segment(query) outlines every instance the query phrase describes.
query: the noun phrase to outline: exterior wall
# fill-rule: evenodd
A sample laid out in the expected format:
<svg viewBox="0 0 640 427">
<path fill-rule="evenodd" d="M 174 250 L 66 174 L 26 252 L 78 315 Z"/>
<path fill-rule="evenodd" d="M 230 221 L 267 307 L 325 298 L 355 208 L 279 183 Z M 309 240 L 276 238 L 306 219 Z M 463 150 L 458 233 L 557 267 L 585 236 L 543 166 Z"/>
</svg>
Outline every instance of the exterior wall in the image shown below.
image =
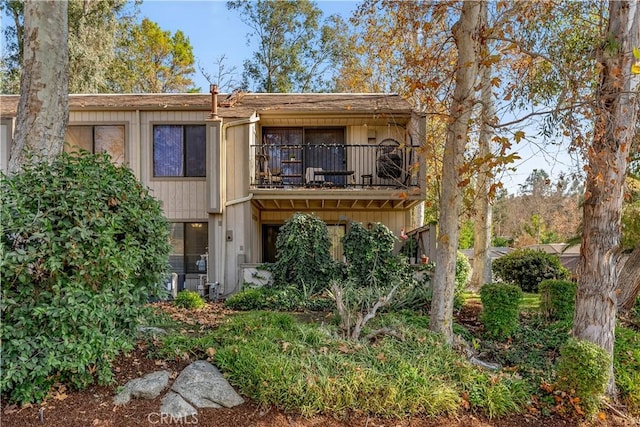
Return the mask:
<svg viewBox="0 0 640 427">
<path fill-rule="evenodd" d="M 347 145 L 376 145 L 388 137 L 409 144 L 408 130 L 401 126 L 384 126 L 362 125 L 362 118 L 337 117 L 315 119 L 310 116 L 260 120 L 256 117 L 233 121 L 208 118 L 208 111 L 71 111 L 69 125 L 93 125 L 106 124 L 123 125 L 125 129 L 125 161 L 140 180 L 151 189 L 153 195 L 161 201 L 166 217 L 173 222 L 207 222 L 209 226 L 209 268 L 207 282 L 219 282 L 221 295 L 226 296 L 239 290 L 243 280 L 242 264 L 256 264 L 262 260 L 262 224 L 281 224 L 296 212 L 292 210 L 259 210 L 251 201 L 250 182 L 253 166 L 251 146 L 259 143 L 260 126 L 345 126 Z M 153 178 L 153 124 L 201 124 L 207 126 L 207 178 Z M 363 223 L 383 222 L 398 236 L 401 228 L 408 230 L 422 225 L 419 207 L 408 211 L 392 209 L 358 210 L 345 209 L 317 212 L 318 216 L 329 224 L 347 224 L 352 221 Z M 0 170 L 6 171 L 13 129 L 13 119 L 3 119 L 0 123 Z M 199 282 L 198 274 L 189 274 L 185 282 L 187 288 L 195 290 Z M 375 168 L 373 149 L 370 161 L 365 163 Z M 357 173 L 375 173 L 374 169 Z M 347 169 L 356 169 L 348 164 Z"/>
<path fill-rule="evenodd" d="M 255 231 L 255 225 L 252 221 L 252 210 L 249 191 L 250 177 L 250 164 L 248 160 L 250 156 L 250 146 L 255 143 L 256 125 L 253 119 L 226 123 L 223 127 L 222 137 L 223 153 L 222 189 L 224 209 L 221 218 L 221 226 L 215 242 L 220 249 L 220 261 L 216 264 L 218 268 L 213 273 L 220 285 L 220 293 L 224 296 L 237 292 L 240 273 L 240 264 L 254 261 L 256 257 L 253 248 L 257 246 L 256 240 L 259 236 Z"/>
<path fill-rule="evenodd" d="M 13 132 L 14 123 L 14 119 L 2 119 L 0 122 L 0 171 L 4 173 L 8 172 L 8 164 L 10 153 L 10 149 Z"/>
</svg>

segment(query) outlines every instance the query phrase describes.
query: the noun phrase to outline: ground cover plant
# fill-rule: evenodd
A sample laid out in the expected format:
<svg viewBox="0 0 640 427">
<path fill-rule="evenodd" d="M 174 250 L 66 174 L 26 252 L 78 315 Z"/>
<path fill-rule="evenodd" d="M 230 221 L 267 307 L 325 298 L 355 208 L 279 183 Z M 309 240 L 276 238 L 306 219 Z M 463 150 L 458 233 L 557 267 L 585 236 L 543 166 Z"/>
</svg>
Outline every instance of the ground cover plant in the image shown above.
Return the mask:
<svg viewBox="0 0 640 427">
<path fill-rule="evenodd" d="M 507 374 L 496 374 L 480 371 L 426 330 L 424 316 L 409 314 L 383 314 L 372 327 L 384 327 L 397 329 L 403 337 L 380 337 L 373 344 L 342 339 L 335 324 L 327 323 L 320 325 L 303 321 L 290 314 L 257 311 L 239 314 L 209 333 L 196 339 L 178 335 L 166 338 L 161 349 L 167 356 L 186 353 L 208 357 L 221 368 L 241 393 L 264 405 L 271 405 L 308 416 L 319 414 L 343 415 L 352 411 L 387 417 L 403 417 L 409 415 L 423 415 L 432 416 L 455 413 L 463 407 L 493 417 L 522 410 L 530 392 L 526 384 Z"/>
<path fill-rule="evenodd" d="M 131 348 L 143 306 L 157 291 L 166 271 L 169 249 L 167 224 L 159 204 L 137 180 L 129 169 L 113 165 L 107 155 L 62 155 L 50 164 L 26 164 L 21 172 L 1 179 L 2 266 L 1 273 L 2 347 L 0 392 L 9 400 L 22 403 L 43 400 L 54 383 L 62 383 L 75 388 L 85 387 L 96 379 L 102 384 L 112 379 L 111 364 L 123 349 Z"/>
</svg>

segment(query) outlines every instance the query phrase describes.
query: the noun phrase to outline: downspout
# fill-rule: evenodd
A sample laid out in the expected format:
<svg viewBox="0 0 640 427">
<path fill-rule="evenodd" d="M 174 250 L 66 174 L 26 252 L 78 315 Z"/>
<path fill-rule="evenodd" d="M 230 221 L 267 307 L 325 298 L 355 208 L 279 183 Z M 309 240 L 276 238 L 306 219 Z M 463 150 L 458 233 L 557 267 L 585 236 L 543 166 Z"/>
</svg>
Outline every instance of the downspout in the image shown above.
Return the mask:
<svg viewBox="0 0 640 427">
<path fill-rule="evenodd" d="M 254 116 L 247 119 L 243 119 L 223 124 L 222 128 L 223 140 L 222 144 L 225 150 L 224 160 L 222 166 L 222 173 L 221 186 L 224 190 L 223 196 L 226 200 L 226 194 L 227 188 L 226 184 L 227 168 L 226 150 L 227 140 L 227 130 L 232 127 L 255 123 L 259 121 L 259 117 Z M 222 289 L 220 293 L 225 296 L 227 292 L 226 274 L 227 254 L 227 243 L 225 239 L 222 239 L 222 256 L 223 262 L 221 268 L 220 277 L 222 284 Z M 223 204 L 226 207 L 245 202 L 251 200 L 253 197 L 253 193 L 249 193 L 248 196 L 232 200 L 228 202 L 225 200 Z M 227 218 L 226 209 L 223 209 L 222 214 L 222 232 L 226 234 Z"/>
</svg>

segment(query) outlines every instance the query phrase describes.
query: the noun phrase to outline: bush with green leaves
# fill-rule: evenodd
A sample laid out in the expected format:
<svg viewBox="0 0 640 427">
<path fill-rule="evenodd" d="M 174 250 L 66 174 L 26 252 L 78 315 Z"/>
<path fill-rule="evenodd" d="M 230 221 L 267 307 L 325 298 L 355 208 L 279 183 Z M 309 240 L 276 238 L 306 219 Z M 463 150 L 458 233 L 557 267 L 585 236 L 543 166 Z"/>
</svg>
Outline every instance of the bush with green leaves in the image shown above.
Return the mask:
<svg viewBox="0 0 640 427">
<path fill-rule="evenodd" d="M 393 305 L 393 301 L 410 287 L 414 285 L 415 280 L 412 272 L 404 257 L 393 253 L 396 236 L 384 225 L 379 223 L 373 224 L 370 229 L 364 228 L 360 223 L 352 222 L 347 233 L 343 238 L 344 252 L 347 264 L 347 279 L 333 281 L 330 291 L 336 302 L 336 306 L 343 331 L 348 337 L 357 340 L 363 328 L 368 321 L 374 318 L 378 311 Z"/>
<path fill-rule="evenodd" d="M 206 304 L 202 296 L 200 296 L 197 292 L 189 290 L 183 290 L 178 293 L 174 301 L 175 306 L 187 309 L 202 309 Z"/>
<path fill-rule="evenodd" d="M 616 339 L 614 349 L 614 367 L 616 386 L 621 399 L 628 409 L 630 413 L 639 416 L 640 414 L 640 333 L 635 329 L 619 326 L 615 329 Z"/>
<path fill-rule="evenodd" d="M 272 274 L 274 287 L 281 287 L 293 286 L 301 288 L 306 286 L 312 293 L 320 291 L 326 287 L 335 272 L 335 264 L 330 254 L 331 242 L 326 224 L 314 214 L 295 213 L 281 228 L 276 241 L 276 262 L 267 267 Z"/>
<path fill-rule="evenodd" d="M 522 290 L 516 285 L 505 283 L 491 283 L 483 285 L 480 291 L 480 298 L 482 303 L 483 309 L 481 316 L 484 326 L 486 334 L 490 337 L 498 339 L 505 339 L 512 335 L 518 326 L 519 314 L 519 306 L 523 296 Z"/>
<path fill-rule="evenodd" d="M 38 163 L 25 164 L 21 172 L 1 179 L 1 233 L 2 263 L 1 273 L 2 351 L 0 392 L 11 401 L 30 402 L 45 398 L 51 385 L 58 381 L 79 389 L 93 382 L 95 373 L 100 384 L 112 380 L 111 363 L 122 350 L 130 347 L 145 303 L 159 292 L 168 267 L 169 229 L 159 204 L 127 168 L 113 165 L 107 155 L 74 155 L 62 154 L 50 164 Z"/>
<path fill-rule="evenodd" d="M 609 368 L 612 360 L 607 352 L 595 343 L 574 338 L 570 338 L 560 349 L 560 357 L 557 364 L 557 388 L 572 396 L 580 397 L 580 407 L 588 414 L 594 414 L 598 407 L 601 398 L 604 394 L 609 376 Z"/>
<path fill-rule="evenodd" d="M 330 311 L 334 306 L 333 301 L 326 296 L 322 294 L 311 295 L 293 286 L 277 288 L 266 286 L 256 288 L 247 288 L 231 296 L 225 300 L 225 305 L 232 310 L 245 311 L 259 310 L 282 311 Z"/>
<path fill-rule="evenodd" d="M 540 300 L 540 310 L 546 319 L 552 321 L 563 321 L 572 320 L 575 307 L 576 283 L 564 280 L 544 280 L 539 284 Z"/>
<path fill-rule="evenodd" d="M 365 228 L 361 223 L 351 222 L 348 232 L 343 238 L 344 254 L 347 265 L 347 277 L 358 286 L 385 286 L 399 280 L 409 280 L 411 273 L 406 261 L 403 257 L 394 254 L 394 245 L 397 239 L 393 233 L 384 224 L 378 223 L 373 224 L 370 229 Z"/>
<path fill-rule="evenodd" d="M 492 270 L 496 277 L 506 282 L 512 282 L 518 284 L 524 292 L 537 292 L 539 283 L 547 279 L 553 279 L 564 280 L 570 278 L 570 271 L 562 266 L 557 255 L 546 253 L 540 250 L 536 250 L 527 248 L 518 249 L 494 260 L 492 264 Z"/>
</svg>

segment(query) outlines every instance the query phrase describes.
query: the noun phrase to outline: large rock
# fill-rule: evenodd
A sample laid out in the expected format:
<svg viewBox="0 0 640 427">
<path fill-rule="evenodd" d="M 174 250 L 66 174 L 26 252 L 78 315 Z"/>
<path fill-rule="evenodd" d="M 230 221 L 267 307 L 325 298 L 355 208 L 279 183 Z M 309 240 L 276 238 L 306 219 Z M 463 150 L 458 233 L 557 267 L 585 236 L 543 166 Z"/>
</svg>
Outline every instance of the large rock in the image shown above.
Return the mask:
<svg viewBox="0 0 640 427">
<path fill-rule="evenodd" d="M 167 387 L 170 373 L 167 371 L 159 371 L 150 373 L 140 378 L 134 379 L 126 383 L 122 391 L 117 395 L 113 399 L 114 404 L 120 405 L 128 403 L 132 398 L 153 399 L 160 395 L 161 392 Z"/>
<path fill-rule="evenodd" d="M 197 410 L 182 398 L 179 394 L 170 391 L 162 398 L 161 404 L 160 413 L 169 415 L 170 419 L 175 420 L 190 417 L 197 415 Z"/>
<path fill-rule="evenodd" d="M 179 394 L 190 403 L 198 408 L 219 408 L 223 407 L 230 408 L 244 403 L 243 399 L 230 385 L 217 368 L 205 361 L 200 360 L 192 363 L 184 369 L 175 381 L 171 389 Z"/>
</svg>

